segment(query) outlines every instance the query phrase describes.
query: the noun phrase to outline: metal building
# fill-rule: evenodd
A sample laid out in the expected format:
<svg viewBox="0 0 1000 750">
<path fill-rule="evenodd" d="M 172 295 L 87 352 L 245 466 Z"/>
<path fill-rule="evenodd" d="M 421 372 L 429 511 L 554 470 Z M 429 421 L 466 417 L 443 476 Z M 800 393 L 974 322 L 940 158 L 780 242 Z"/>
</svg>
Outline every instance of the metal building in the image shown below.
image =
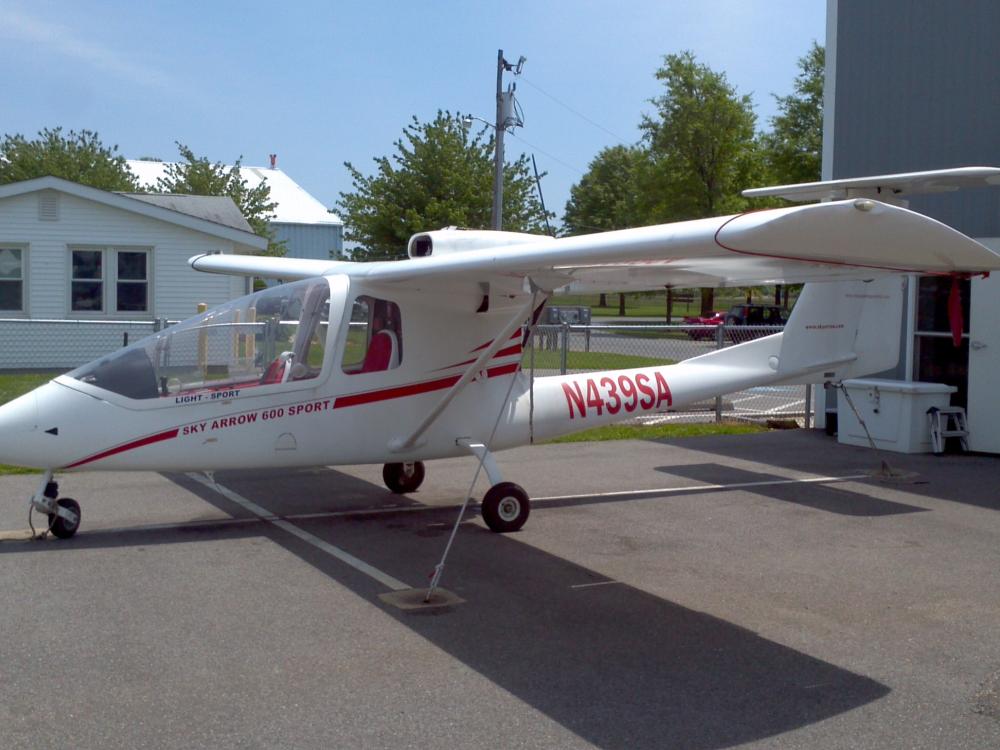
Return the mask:
<svg viewBox="0 0 1000 750">
<path fill-rule="evenodd" d="M 992 0 L 827 0 L 827 64 L 825 94 L 823 179 L 833 179 L 964 166 L 1000 166 L 1000 17 L 1000 4 Z M 902 360 L 894 375 L 900 379 L 944 382 L 960 388 L 953 402 L 968 409 L 971 448 L 1000 453 L 1000 401 L 994 397 L 993 380 L 1000 367 L 1000 279 L 974 279 L 963 283 L 965 330 L 961 346 L 956 348 L 950 338 L 947 310 L 949 279 L 911 279 Z M 1000 251 L 1000 188 L 913 197 L 909 207 L 940 220 Z"/>
<path fill-rule="evenodd" d="M 343 251 L 343 221 L 277 167 L 240 167 L 240 176 L 252 190 L 264 181 L 269 186 L 271 199 L 276 203 L 275 212 L 270 224 L 276 239 L 286 243 L 287 257 L 328 260 L 341 258 Z M 128 160 L 128 165 L 143 186 L 154 186 L 160 177 L 165 177 L 167 162 L 140 160 Z"/>
</svg>

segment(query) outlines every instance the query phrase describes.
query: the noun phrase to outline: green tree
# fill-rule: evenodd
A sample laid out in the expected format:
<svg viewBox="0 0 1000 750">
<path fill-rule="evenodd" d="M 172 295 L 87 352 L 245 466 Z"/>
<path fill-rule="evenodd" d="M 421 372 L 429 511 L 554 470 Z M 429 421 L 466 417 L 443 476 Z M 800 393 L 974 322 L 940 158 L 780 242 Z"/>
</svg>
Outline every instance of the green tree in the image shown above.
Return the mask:
<svg viewBox="0 0 1000 750">
<path fill-rule="evenodd" d="M 268 223 L 277 204 L 270 199 L 270 189 L 265 180 L 251 189 L 240 173 L 242 155 L 230 168 L 220 162 L 212 162 L 205 157 L 197 157 L 189 147 L 178 142 L 177 146 L 182 161 L 166 164 L 166 175 L 158 179 L 153 189 L 155 192 L 192 195 L 217 196 L 228 196 L 233 200 L 255 233 L 270 240 L 265 255 L 285 255 L 285 243 L 276 241 Z"/>
<path fill-rule="evenodd" d="M 346 241 L 357 244 L 352 256 L 357 260 L 384 260 L 405 257 L 407 240 L 415 233 L 447 226 L 482 228 L 489 227 L 492 202 L 493 159 L 493 137 L 487 138 L 484 131 L 470 136 L 459 115 L 439 111 L 433 121 L 422 123 L 415 117 L 395 143 L 396 153 L 374 159 L 376 167 L 374 174 L 366 175 L 349 163 L 344 163 L 352 178 L 353 192 L 341 192 L 338 209 L 346 222 Z M 504 165 L 503 217 L 505 230 L 543 233 L 545 215 L 535 193 L 534 181 L 524 154 L 515 161 Z"/>
<path fill-rule="evenodd" d="M 571 188 L 570 197 L 566 205 L 563 220 L 563 229 L 566 234 L 572 235 L 628 228 L 642 223 L 639 206 L 639 176 L 646 162 L 646 155 L 640 147 L 620 145 L 603 149 L 591 162 L 586 173 L 580 181 Z M 619 293 L 619 313 L 624 315 L 624 295 Z M 606 297 L 602 293 L 599 306 L 606 307 Z"/>
<path fill-rule="evenodd" d="M 691 51 L 666 56 L 655 77 L 664 84 L 665 92 L 651 101 L 656 107 L 656 115 L 644 117 L 642 125 L 651 163 L 640 194 L 646 197 L 646 213 L 649 223 L 700 218 L 736 212 L 745 208 L 748 202 L 739 194 L 762 170 L 755 130 L 756 119 L 750 95 L 739 95 L 725 76 L 696 61 Z M 708 314 L 714 305 L 714 290 L 704 289 L 702 293 L 702 314 Z"/>
<path fill-rule="evenodd" d="M 825 73 L 825 49 L 814 41 L 807 55 L 799 59 L 799 73 L 795 79 L 794 92 L 788 96 L 775 96 L 779 112 L 771 121 L 772 130 L 763 137 L 763 147 L 770 179 L 776 184 L 789 184 L 821 180 L 824 81 Z"/>
<path fill-rule="evenodd" d="M 83 130 L 78 133 L 72 130 L 63 136 L 62 127 L 41 130 L 35 140 L 28 140 L 22 135 L 5 135 L 0 144 L 0 185 L 50 175 L 104 190 L 130 192 L 138 190 L 137 179 L 128 168 L 125 158 L 117 152 L 118 146 L 105 147 L 96 132 Z"/>
<path fill-rule="evenodd" d="M 646 156 L 640 147 L 619 145 L 603 149 L 591 162 L 585 175 L 571 188 L 570 197 L 566 205 L 563 221 L 564 233 L 571 235 L 628 228 L 641 222 L 638 177 Z"/>
</svg>

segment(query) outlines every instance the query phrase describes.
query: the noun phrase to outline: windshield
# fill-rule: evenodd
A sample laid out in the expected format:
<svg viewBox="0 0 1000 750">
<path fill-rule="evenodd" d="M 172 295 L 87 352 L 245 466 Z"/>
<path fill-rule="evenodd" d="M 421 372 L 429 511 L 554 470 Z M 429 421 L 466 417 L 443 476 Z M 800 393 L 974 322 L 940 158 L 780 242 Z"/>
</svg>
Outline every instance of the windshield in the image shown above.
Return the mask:
<svg viewBox="0 0 1000 750">
<path fill-rule="evenodd" d="M 198 401 L 231 389 L 309 380 L 318 377 L 324 364 L 330 304 L 330 283 L 322 277 L 275 287 L 230 302 L 140 341 L 133 345 L 68 373 L 70 377 L 134 399 L 174 397 L 178 401 Z"/>
</svg>

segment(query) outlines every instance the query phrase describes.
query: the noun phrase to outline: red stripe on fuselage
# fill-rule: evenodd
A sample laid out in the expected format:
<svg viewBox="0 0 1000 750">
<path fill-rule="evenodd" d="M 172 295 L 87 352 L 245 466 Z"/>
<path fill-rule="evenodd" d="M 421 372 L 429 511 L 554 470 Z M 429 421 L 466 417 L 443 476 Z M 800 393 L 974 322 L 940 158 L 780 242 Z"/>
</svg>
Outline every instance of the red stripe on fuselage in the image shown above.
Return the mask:
<svg viewBox="0 0 1000 750">
<path fill-rule="evenodd" d="M 472 353 L 485 349 L 495 341 L 492 339 L 472 350 Z M 520 330 L 513 333 L 508 340 L 512 340 L 520 338 L 522 334 Z"/>
<path fill-rule="evenodd" d="M 176 438 L 179 432 L 179 428 L 174 428 L 164 432 L 149 436 L 120 445 L 76 462 L 65 467 L 67 469 L 74 468 L 130 450 L 170 439 Z"/>
<path fill-rule="evenodd" d="M 430 381 L 394 387 L 373 391 L 337 397 L 334 404 L 334 409 L 354 406 L 407 397 L 449 388 L 460 380 L 461 375 L 454 375 Z M 520 363 L 513 363 L 485 369 L 488 377 L 495 377 L 517 372 L 520 367 Z"/>
<path fill-rule="evenodd" d="M 492 356 L 491 360 L 508 356 L 519 355 L 524 351 L 522 346 L 519 342 L 518 344 L 502 349 Z M 476 359 L 470 359 L 465 361 L 452 364 L 444 367 L 438 368 L 438 371 L 445 370 L 466 366 L 474 363 Z"/>
<path fill-rule="evenodd" d="M 354 406 L 417 395 L 445 389 L 457 383 L 461 376 L 455 375 L 426 382 L 394 387 L 368 392 L 336 397 L 333 405 L 334 409 Z M 80 460 L 64 467 L 66 469 L 75 468 L 134 449 L 176 438 L 180 430 L 180 426 L 166 431 L 131 441 Z M 486 369 L 487 377 L 496 377 L 517 372 L 521 366 L 518 362 Z"/>
<path fill-rule="evenodd" d="M 340 396 L 335 399 L 334 408 L 342 408 L 385 400 L 393 399 L 435 391 L 451 387 L 460 379 L 460 375 L 454 375 L 432 381 L 389 388 L 373 391 L 344 396 Z"/>
</svg>

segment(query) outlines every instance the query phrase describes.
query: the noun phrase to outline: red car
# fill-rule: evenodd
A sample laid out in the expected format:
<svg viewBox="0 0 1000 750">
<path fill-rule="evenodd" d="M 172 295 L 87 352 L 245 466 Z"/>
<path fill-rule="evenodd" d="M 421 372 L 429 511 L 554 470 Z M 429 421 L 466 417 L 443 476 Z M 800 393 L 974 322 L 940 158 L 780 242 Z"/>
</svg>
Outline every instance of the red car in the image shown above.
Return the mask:
<svg viewBox="0 0 1000 750">
<path fill-rule="evenodd" d="M 724 323 L 726 318 L 726 313 L 722 312 L 715 312 L 708 316 L 688 316 L 683 319 L 684 325 L 701 326 L 713 326 L 713 329 L 703 328 L 694 328 L 687 331 L 688 335 L 693 339 L 697 340 L 714 339 L 716 335 L 714 327 Z"/>
</svg>

